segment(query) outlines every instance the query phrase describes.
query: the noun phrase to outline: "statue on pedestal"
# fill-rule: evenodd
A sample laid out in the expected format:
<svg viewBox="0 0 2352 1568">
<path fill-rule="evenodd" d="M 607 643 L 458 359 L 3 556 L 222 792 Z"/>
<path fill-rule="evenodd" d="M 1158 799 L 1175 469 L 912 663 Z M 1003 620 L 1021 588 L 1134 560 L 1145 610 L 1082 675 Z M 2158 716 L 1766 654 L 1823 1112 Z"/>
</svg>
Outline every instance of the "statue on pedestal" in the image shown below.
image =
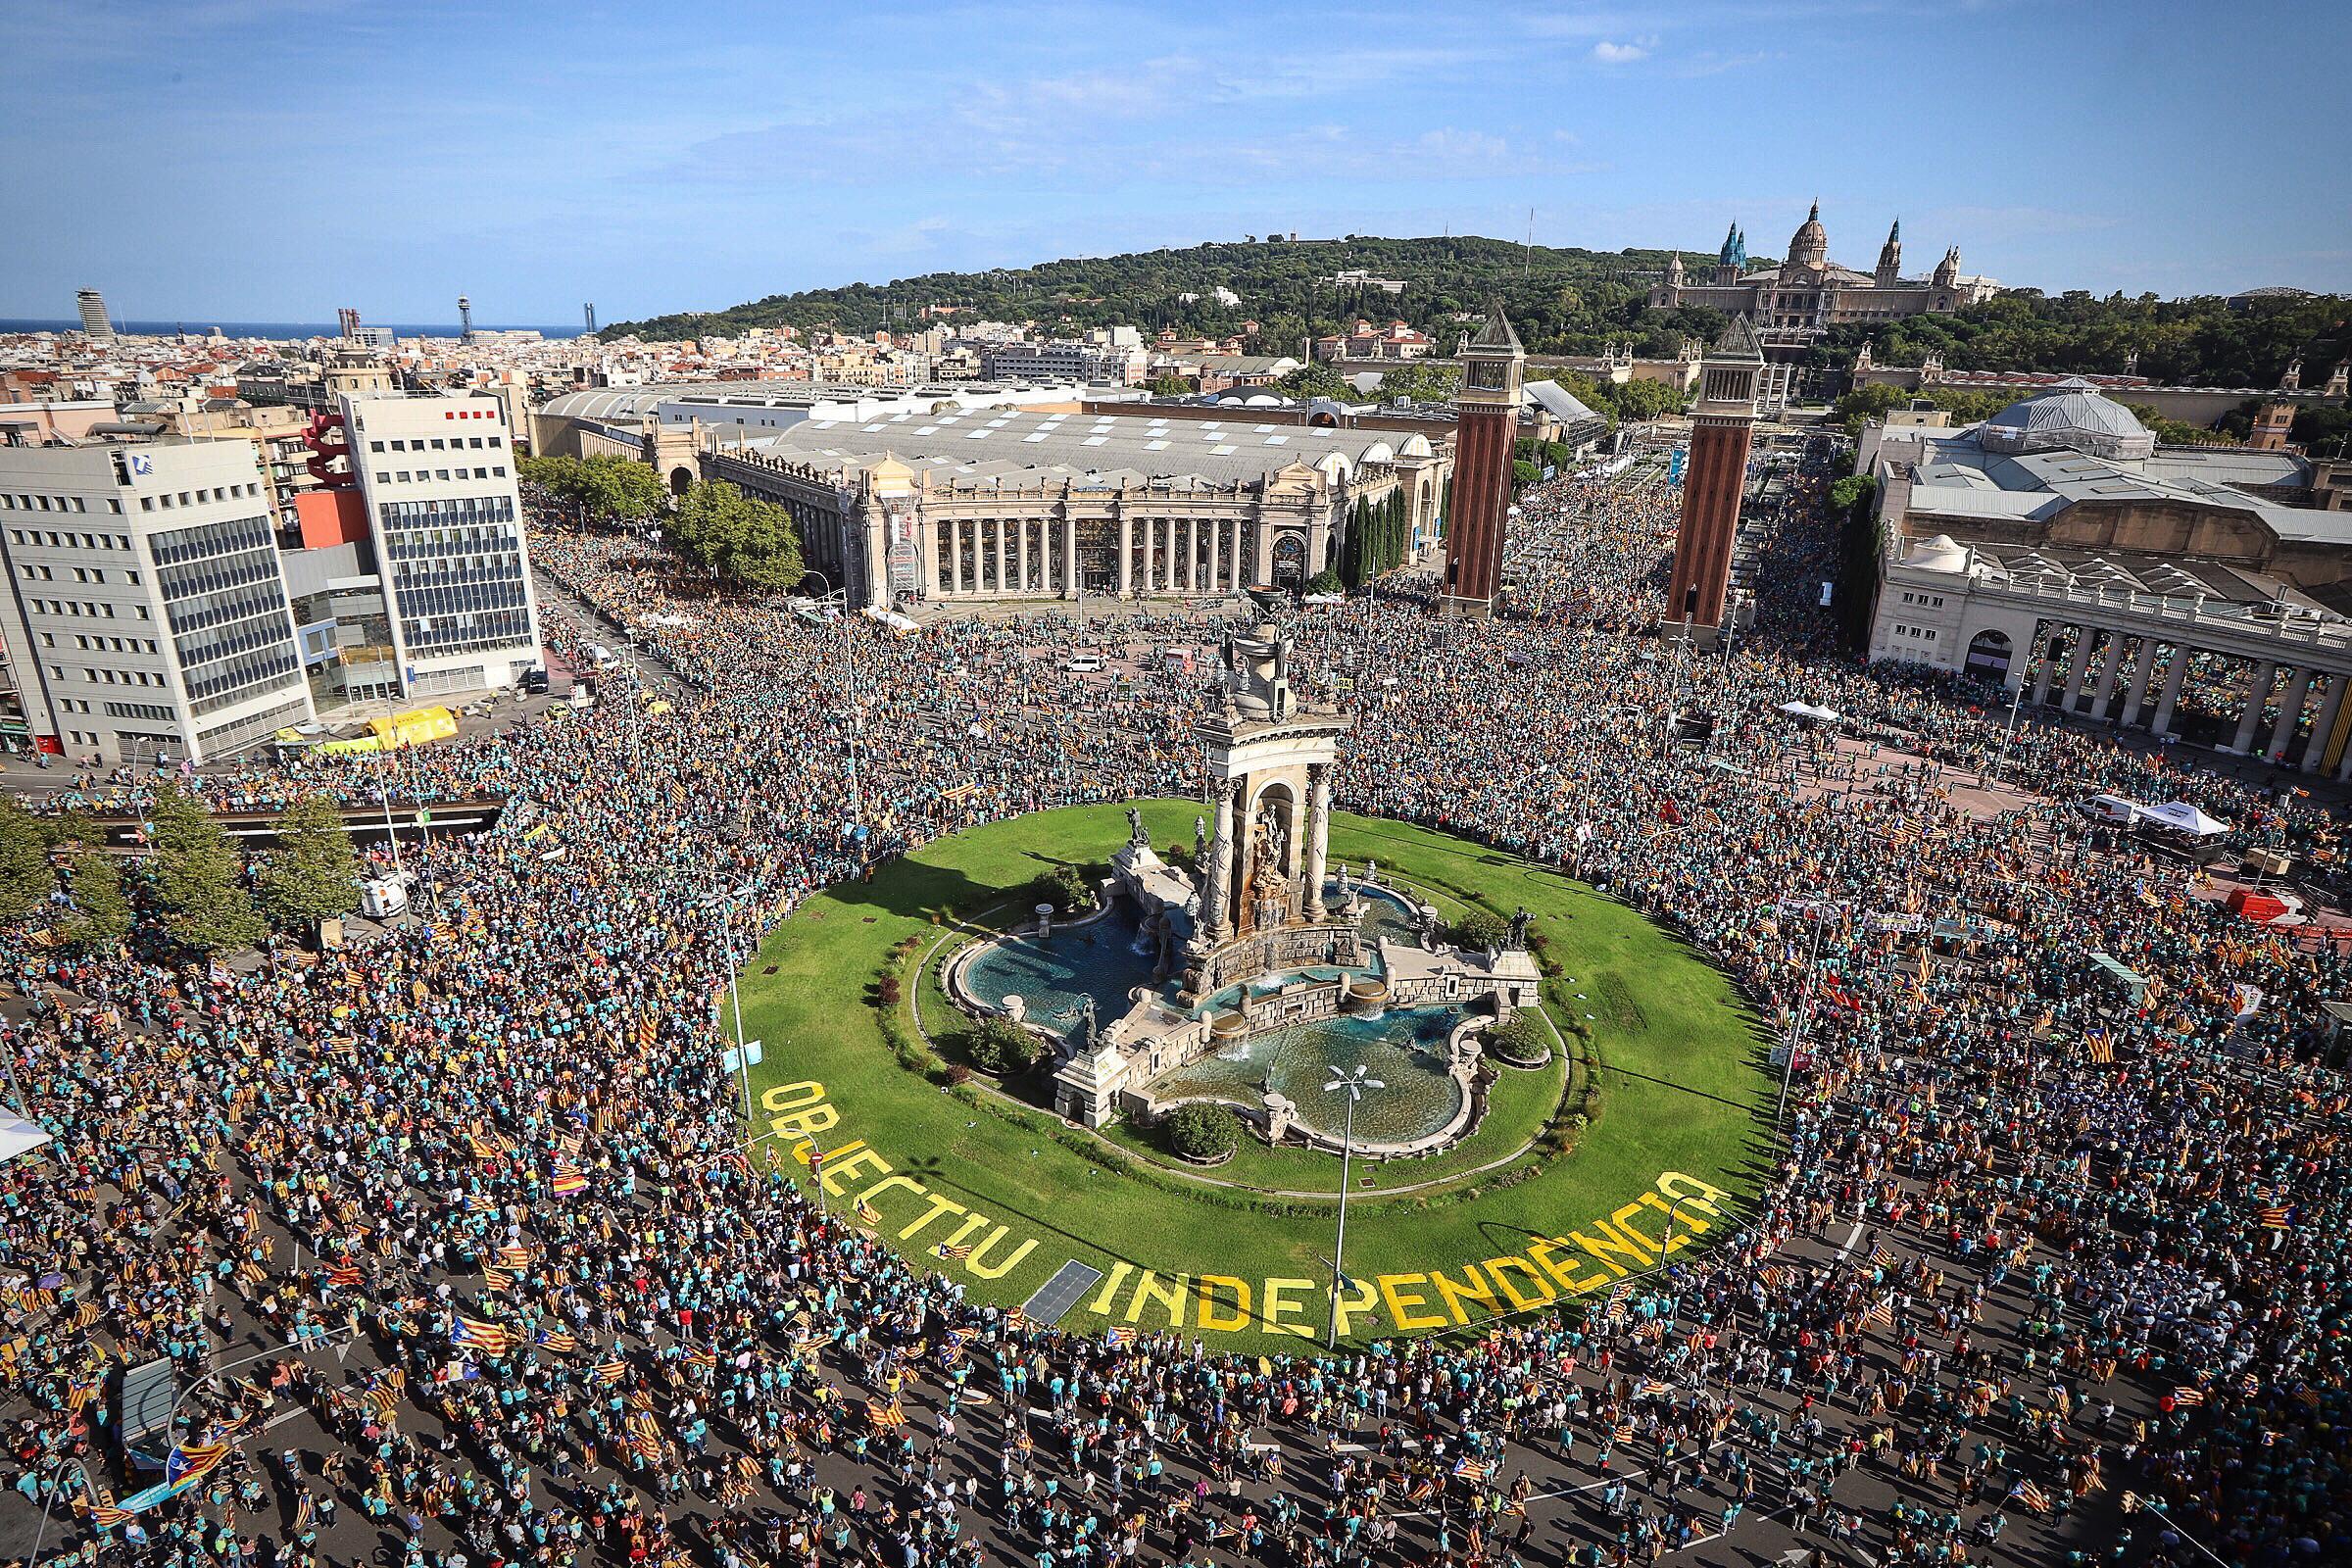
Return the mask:
<svg viewBox="0 0 2352 1568">
<path fill-rule="evenodd" d="M 1149 847 L 1151 842 L 1149 832 L 1144 824 L 1140 808 L 1132 805 L 1126 809 L 1130 827 L 1130 846 Z"/>
</svg>

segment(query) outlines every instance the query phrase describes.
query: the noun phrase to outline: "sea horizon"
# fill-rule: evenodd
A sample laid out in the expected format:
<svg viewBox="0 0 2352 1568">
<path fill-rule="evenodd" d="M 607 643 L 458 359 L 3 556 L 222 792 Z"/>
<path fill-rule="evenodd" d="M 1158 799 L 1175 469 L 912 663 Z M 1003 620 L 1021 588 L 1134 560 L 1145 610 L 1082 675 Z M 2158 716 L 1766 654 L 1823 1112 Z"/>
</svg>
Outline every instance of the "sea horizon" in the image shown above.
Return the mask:
<svg viewBox="0 0 2352 1568">
<path fill-rule="evenodd" d="M 216 327 L 228 337 L 293 340 L 342 335 L 337 323 L 259 322 L 190 318 L 172 321 L 142 320 L 116 321 L 115 330 L 121 335 L 172 337 L 184 333 L 207 337 Z M 0 334 L 39 332 L 79 332 L 82 323 L 76 318 L 0 318 Z M 429 324 L 363 321 L 365 327 L 384 327 L 400 337 L 459 337 L 462 328 L 456 323 Z M 552 339 L 585 336 L 585 328 L 577 322 L 563 326 L 533 323 L 495 324 L 475 322 L 476 332 L 532 330 Z"/>
</svg>

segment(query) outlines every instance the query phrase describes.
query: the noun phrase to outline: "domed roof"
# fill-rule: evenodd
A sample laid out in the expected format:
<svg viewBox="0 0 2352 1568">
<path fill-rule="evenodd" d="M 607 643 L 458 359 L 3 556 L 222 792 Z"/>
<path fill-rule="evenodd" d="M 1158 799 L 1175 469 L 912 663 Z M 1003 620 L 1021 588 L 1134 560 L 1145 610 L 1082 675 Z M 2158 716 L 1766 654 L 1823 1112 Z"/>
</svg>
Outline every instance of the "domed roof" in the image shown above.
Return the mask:
<svg viewBox="0 0 2352 1568">
<path fill-rule="evenodd" d="M 2100 393 L 2091 383 L 2079 377 L 2071 377 L 2002 410 L 1980 428 L 1979 441 L 1988 450 L 2011 454 L 2066 449 L 2111 458 L 2143 458 L 2152 455 L 2156 440 L 2131 412 Z"/>
<path fill-rule="evenodd" d="M 1818 201 L 1810 209 L 1808 218 L 1792 235 L 1788 254 L 1788 264 L 1819 267 L 1826 260 L 1827 247 L 1826 230 L 1819 220 Z"/>
</svg>

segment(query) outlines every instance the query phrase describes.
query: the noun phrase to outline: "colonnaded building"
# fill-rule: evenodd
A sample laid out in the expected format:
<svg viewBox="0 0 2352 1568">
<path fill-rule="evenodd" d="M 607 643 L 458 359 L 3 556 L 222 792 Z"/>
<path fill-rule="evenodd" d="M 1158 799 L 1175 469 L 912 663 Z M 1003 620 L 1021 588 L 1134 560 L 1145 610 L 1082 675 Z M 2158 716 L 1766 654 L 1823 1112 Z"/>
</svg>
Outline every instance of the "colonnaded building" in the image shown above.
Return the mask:
<svg viewBox="0 0 2352 1568">
<path fill-rule="evenodd" d="M 854 412 L 812 409 L 784 423 L 675 421 L 675 387 L 565 395 L 543 409 L 533 428 L 577 450 L 633 451 L 675 479 L 686 467 L 786 507 L 797 520 L 808 565 L 864 606 L 1102 595 L 1201 597 L 1235 594 L 1256 585 L 1300 585 L 1338 562 L 1348 517 L 1358 502 L 1381 507 L 1400 495 L 1415 554 L 1434 543 L 1452 463 L 1451 420 L 1424 420 L 1427 431 L 1269 421 L 1247 410 L 1200 419 L 1202 410 L 1083 409 L 1071 393 L 1060 407 L 941 403 Z M 557 427 L 587 416 L 573 399 L 597 398 L 594 435 Z"/>
<path fill-rule="evenodd" d="M 1876 477 L 1884 540 L 1869 656 L 1971 673 L 2037 705 L 2352 777 L 2352 513 L 2330 509 L 2321 466 L 2292 451 L 2224 446 L 2161 447 L 2134 416 L 2085 380 L 2067 380 L 1966 429 L 1895 423 L 1865 428 L 1857 468 Z"/>
</svg>

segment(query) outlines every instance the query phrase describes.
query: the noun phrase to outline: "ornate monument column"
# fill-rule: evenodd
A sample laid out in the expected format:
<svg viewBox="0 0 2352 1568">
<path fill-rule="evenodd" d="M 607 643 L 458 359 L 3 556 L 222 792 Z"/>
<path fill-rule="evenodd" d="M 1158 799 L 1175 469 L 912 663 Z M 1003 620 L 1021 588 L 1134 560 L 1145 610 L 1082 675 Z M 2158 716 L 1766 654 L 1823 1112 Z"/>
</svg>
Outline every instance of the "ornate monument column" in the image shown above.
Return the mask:
<svg viewBox="0 0 2352 1568">
<path fill-rule="evenodd" d="M 1300 961 L 1329 941 L 1329 913 L 1322 901 L 1332 779 L 1338 737 L 1349 727 L 1346 714 L 1299 709 L 1289 684 L 1290 643 L 1270 624 L 1248 636 L 1227 636 L 1222 655 L 1226 680 L 1224 708 L 1198 727 L 1216 803 L 1215 831 L 1199 871 L 1200 910 L 1191 949 L 1203 985 L 1228 983 L 1235 978 Z"/>
<path fill-rule="evenodd" d="M 1209 946 L 1222 941 L 1230 934 L 1229 905 L 1230 866 L 1236 844 L 1235 821 L 1235 795 L 1238 784 L 1229 780 L 1219 789 L 1212 833 L 1200 870 L 1202 874 L 1200 916 L 1196 927 L 1197 937 Z"/>
<path fill-rule="evenodd" d="M 1315 763 L 1308 766 L 1309 792 L 1301 856 L 1302 914 L 1309 922 L 1321 922 L 1326 916 L 1323 895 L 1330 797 L 1330 763 Z"/>
</svg>

